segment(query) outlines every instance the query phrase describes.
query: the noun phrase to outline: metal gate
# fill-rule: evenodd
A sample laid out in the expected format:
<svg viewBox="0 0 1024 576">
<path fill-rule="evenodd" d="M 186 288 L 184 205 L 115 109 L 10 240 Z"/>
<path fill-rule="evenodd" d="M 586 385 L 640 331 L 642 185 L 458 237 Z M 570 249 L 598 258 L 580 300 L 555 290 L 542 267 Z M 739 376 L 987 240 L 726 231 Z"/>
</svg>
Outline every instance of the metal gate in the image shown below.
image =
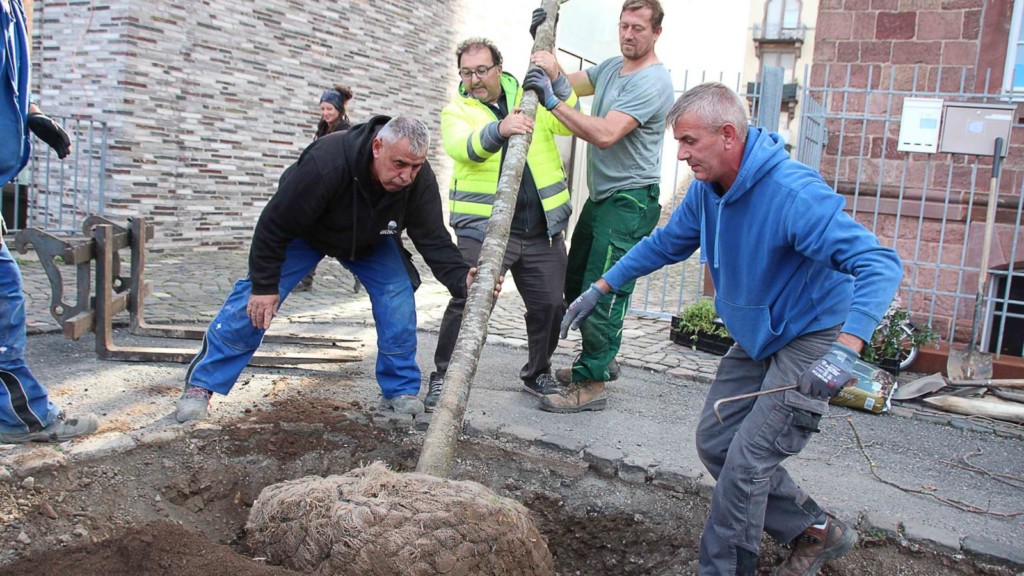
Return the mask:
<svg viewBox="0 0 1024 576">
<path fill-rule="evenodd" d="M 8 228 L 13 232 L 28 227 L 40 228 L 50 232 L 78 233 L 82 222 L 88 215 L 103 215 L 105 210 L 105 195 L 107 179 L 107 152 L 108 128 L 106 123 L 87 119 L 53 117 L 68 133 L 72 143 L 71 153 L 63 160 L 59 159 L 50 147 L 33 136 L 33 151 L 29 163 L 14 181 L 4 186 L 2 212 Z"/>
</svg>

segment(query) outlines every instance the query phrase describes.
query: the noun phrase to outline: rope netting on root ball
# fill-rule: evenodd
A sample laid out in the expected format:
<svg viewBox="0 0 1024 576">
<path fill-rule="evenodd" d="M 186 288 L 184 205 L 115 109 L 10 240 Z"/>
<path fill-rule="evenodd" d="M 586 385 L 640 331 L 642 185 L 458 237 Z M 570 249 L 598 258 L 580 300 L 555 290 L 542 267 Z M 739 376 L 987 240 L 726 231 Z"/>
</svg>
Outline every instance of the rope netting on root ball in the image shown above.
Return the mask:
<svg viewBox="0 0 1024 576">
<path fill-rule="evenodd" d="M 247 523 L 248 542 L 253 552 L 289 569 L 316 574 L 381 576 L 486 575 L 553 576 L 553 561 L 545 541 L 530 519 L 528 510 L 515 501 L 497 495 L 476 482 L 447 480 L 419 473 L 394 473 L 379 461 L 339 476 L 303 478 L 265 487 L 254 504 Z"/>
</svg>

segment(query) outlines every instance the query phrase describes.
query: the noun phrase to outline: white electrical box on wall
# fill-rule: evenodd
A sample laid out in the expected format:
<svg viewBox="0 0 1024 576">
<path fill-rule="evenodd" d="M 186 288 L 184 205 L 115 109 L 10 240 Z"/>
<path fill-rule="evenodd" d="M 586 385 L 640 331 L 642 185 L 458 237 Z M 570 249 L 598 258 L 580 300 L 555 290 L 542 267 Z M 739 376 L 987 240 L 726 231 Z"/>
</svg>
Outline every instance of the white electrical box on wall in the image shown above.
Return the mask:
<svg viewBox="0 0 1024 576">
<path fill-rule="evenodd" d="M 908 97 L 903 100 L 903 105 L 897 150 L 903 152 L 937 153 L 938 145 L 943 109 L 943 100 L 931 98 L 914 98 Z"/>
<path fill-rule="evenodd" d="M 1003 146 L 1001 155 L 1005 157 L 1009 147 L 1011 127 L 1016 106 L 1012 104 L 949 103 L 945 106 L 942 123 L 943 127 L 940 145 L 940 152 L 981 156 L 993 156 L 995 138 L 1003 138 Z"/>
</svg>

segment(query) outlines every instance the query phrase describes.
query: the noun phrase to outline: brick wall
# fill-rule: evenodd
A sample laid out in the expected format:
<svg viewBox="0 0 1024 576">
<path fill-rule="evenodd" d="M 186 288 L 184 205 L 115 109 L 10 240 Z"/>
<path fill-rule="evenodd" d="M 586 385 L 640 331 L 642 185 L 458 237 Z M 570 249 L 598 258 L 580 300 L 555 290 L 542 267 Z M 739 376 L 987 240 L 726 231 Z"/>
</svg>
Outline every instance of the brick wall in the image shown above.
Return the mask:
<svg viewBox="0 0 1024 576">
<path fill-rule="evenodd" d="M 352 86 L 356 94 L 349 111 L 354 123 L 378 113 L 413 115 L 427 122 L 435 136 L 430 156 L 445 191 L 450 165 L 439 144 L 439 112 L 457 85 L 453 52 L 469 10 L 468 1 L 360 0 L 281 0 L 174 2 L 117 0 L 103 3 L 36 2 L 34 18 L 34 88 L 44 108 L 55 115 L 86 117 L 110 123 L 108 164 L 111 176 L 105 191 L 107 216 L 117 220 L 142 213 L 155 221 L 157 236 L 151 245 L 156 252 L 247 248 L 254 223 L 284 168 L 295 159 L 316 131 L 318 94 L 338 81 Z M 499 42 L 508 35 L 525 36 L 531 7 L 525 6 L 521 27 L 503 29 L 492 35 Z"/>
<path fill-rule="evenodd" d="M 957 342 L 969 336 L 978 273 L 968 270 L 980 260 L 991 159 L 963 155 L 902 153 L 896 150 L 904 96 L 940 97 L 948 101 L 982 101 L 978 95 L 1000 94 L 1013 0 L 822 0 L 819 6 L 814 61 L 809 86 L 822 88 L 819 97 L 829 91 L 829 137 L 820 167 L 824 177 L 847 197 L 849 207 L 856 205 L 856 218 L 874 230 L 884 244 L 895 247 L 905 261 L 904 297 L 918 318 L 933 317 L 932 327 L 945 334 L 955 321 Z M 996 269 L 1010 263 L 1014 236 L 1024 243 L 1024 234 L 1013 218 L 1024 181 L 1024 130 L 1013 129 L 1008 156 L 1003 166 L 1000 195 L 1003 206 L 997 219 L 991 264 Z M 1016 124 L 1023 114 L 1018 106 Z"/>
</svg>

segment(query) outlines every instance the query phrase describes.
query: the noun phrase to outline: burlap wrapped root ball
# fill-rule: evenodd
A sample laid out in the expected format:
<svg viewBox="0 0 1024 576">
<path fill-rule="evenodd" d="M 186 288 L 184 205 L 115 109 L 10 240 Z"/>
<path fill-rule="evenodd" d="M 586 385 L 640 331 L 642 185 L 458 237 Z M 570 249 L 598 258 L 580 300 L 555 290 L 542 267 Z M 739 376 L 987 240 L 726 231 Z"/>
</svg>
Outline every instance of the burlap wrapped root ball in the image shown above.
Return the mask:
<svg viewBox="0 0 1024 576">
<path fill-rule="evenodd" d="M 553 561 L 545 541 L 530 519 L 527 510 L 517 502 L 497 495 L 476 482 L 441 479 L 425 474 L 392 472 L 380 461 L 339 476 L 303 478 L 266 487 L 253 505 L 246 528 L 252 552 L 289 569 L 315 574 L 375 576 L 492 575 L 553 576 Z"/>
</svg>

